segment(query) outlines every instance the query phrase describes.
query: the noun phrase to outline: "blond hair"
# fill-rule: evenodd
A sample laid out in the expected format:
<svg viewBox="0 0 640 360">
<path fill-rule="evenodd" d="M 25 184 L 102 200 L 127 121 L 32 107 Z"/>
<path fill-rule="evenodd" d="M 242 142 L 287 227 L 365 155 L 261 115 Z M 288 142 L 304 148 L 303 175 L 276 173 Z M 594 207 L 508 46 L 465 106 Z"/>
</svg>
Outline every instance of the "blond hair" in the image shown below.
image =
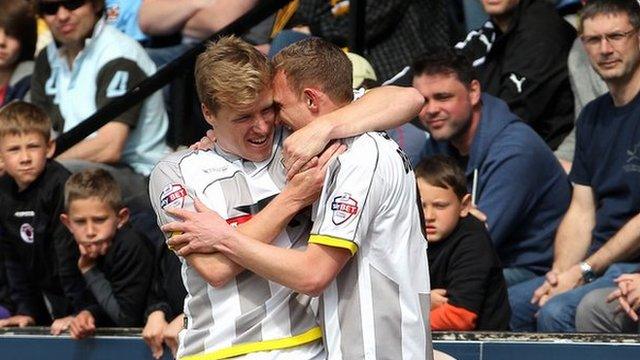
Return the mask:
<svg viewBox="0 0 640 360">
<path fill-rule="evenodd" d="M 266 89 L 270 89 L 273 72 L 269 60 L 261 53 L 251 45 L 233 36 L 220 38 L 217 42 L 208 44 L 205 51 L 198 56 L 195 67 L 195 80 L 197 92 L 200 102 L 215 114 L 222 107 L 227 107 L 241 109 L 246 109 L 256 102 L 262 92 Z"/>
<path fill-rule="evenodd" d="M 116 212 L 123 208 L 121 190 L 114 178 L 108 171 L 98 168 L 88 169 L 74 174 L 69 177 L 65 184 L 64 193 L 65 205 L 65 211 L 69 212 L 70 204 L 76 200 L 82 200 L 94 197 L 106 203 Z"/>
<path fill-rule="evenodd" d="M 353 100 L 352 77 L 352 64 L 345 53 L 335 45 L 319 38 L 309 38 L 297 42 L 281 50 L 274 58 L 274 67 L 276 71 L 283 71 L 292 90 L 300 96 L 305 87 L 317 87 L 333 101 L 339 104 L 347 103 Z"/>
<path fill-rule="evenodd" d="M 0 139 L 7 135 L 20 135 L 32 132 L 42 135 L 45 141 L 49 141 L 51 132 L 51 120 L 44 111 L 37 106 L 23 101 L 14 101 L 0 108 Z"/>
</svg>

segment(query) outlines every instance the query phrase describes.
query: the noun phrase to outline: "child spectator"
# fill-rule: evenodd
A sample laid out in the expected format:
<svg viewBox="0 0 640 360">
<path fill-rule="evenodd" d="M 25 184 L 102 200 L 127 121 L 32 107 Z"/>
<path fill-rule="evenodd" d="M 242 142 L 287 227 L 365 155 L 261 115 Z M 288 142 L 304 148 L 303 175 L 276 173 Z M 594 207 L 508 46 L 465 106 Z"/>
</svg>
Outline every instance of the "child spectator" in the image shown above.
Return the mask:
<svg viewBox="0 0 640 360">
<path fill-rule="evenodd" d="M 53 319 L 61 319 L 85 307 L 84 297 L 85 285 L 75 265 L 78 258 L 77 250 L 70 235 L 58 219 L 64 205 L 63 186 L 70 173 L 56 162 L 48 159 L 54 152 L 54 143 L 50 139 L 51 121 L 42 110 L 28 103 L 19 101 L 8 104 L 0 110 L 0 156 L 5 166 L 6 173 L 0 180 L 0 226 L 2 230 L 1 249 L 4 257 L 10 294 L 16 307 L 14 315 L 0 322 L 0 327 L 10 326 L 49 325 Z M 57 320 L 52 326 L 52 331 L 56 328 Z"/>
<path fill-rule="evenodd" d="M 458 331 L 481 330 L 507 330 L 510 314 L 505 282 L 498 258 L 484 224 L 473 216 L 468 216 L 471 205 L 471 195 L 467 193 L 466 176 L 451 157 L 435 156 L 422 161 L 416 169 L 417 183 L 422 201 L 425 223 L 425 230 L 429 246 L 428 253 L 431 288 L 431 314 L 430 321 L 432 330 L 453 330 Z"/>
<path fill-rule="evenodd" d="M 153 252 L 147 239 L 133 230 L 128 224 L 129 210 L 122 205 L 121 191 L 114 179 L 105 169 L 88 169 L 70 176 L 64 188 L 65 209 L 60 219 L 73 235 L 80 253 L 77 265 L 97 303 L 79 313 L 70 323 L 70 331 L 73 338 L 82 338 L 93 333 L 96 326 L 141 326 L 153 265 Z"/>
<path fill-rule="evenodd" d="M 150 290 L 147 300 L 147 309 L 144 314 L 147 320 L 141 335 L 149 347 L 154 358 L 159 359 L 163 354 L 163 343 L 170 347 L 175 358 L 178 344 L 178 334 L 184 325 L 183 311 L 184 301 L 187 293 L 182 282 L 181 271 L 181 263 L 178 257 L 163 243 L 157 248 L 156 264 Z"/>
</svg>

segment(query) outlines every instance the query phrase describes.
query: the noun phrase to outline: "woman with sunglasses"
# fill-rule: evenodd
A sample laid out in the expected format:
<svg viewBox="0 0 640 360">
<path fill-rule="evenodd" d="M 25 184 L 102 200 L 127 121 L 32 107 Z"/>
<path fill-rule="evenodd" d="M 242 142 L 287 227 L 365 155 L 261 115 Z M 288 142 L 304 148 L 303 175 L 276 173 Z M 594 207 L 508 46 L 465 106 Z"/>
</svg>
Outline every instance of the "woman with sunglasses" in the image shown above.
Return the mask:
<svg viewBox="0 0 640 360">
<path fill-rule="evenodd" d="M 33 64 L 37 35 L 36 19 L 27 0 L 0 0 L 0 106 L 16 99 L 26 99 L 30 86 L 30 77 L 33 71 Z"/>
</svg>

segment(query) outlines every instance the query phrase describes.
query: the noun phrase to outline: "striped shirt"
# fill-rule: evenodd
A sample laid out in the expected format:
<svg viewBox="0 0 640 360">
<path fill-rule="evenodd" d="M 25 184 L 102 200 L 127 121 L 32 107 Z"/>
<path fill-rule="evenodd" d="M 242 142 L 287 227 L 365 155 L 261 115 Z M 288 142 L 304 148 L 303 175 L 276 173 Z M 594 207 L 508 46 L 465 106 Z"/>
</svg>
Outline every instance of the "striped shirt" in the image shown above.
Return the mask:
<svg viewBox="0 0 640 360">
<path fill-rule="evenodd" d="M 381 133 L 369 133 L 344 140 L 349 149 L 329 165 L 309 242 L 349 250 L 353 256 L 334 280 L 325 290 L 320 301 L 320 318 L 328 359 L 427 359 L 431 356 L 431 344 L 429 328 L 429 282 L 426 250 L 427 244 L 422 232 L 414 174 L 407 158 L 397 144 Z"/>
<path fill-rule="evenodd" d="M 323 359 L 324 354 L 320 340 L 321 333 L 316 320 L 317 300 L 260 277 L 246 270 L 223 287 L 213 288 L 181 257 L 183 282 L 188 293 L 184 305 L 187 327 L 180 334 L 179 359 L 222 359 L 242 355 L 249 359 Z M 271 159 L 258 163 L 246 161 L 217 147 L 210 151 L 186 151 L 178 152 L 162 160 L 153 171 L 150 180 L 150 194 L 153 206 L 161 226 L 173 220 L 162 209 L 172 206 L 193 209 L 193 199 L 197 198 L 232 224 L 239 224 L 249 219 L 279 193 L 285 182 L 284 170 L 280 161 L 283 132 L 277 132 Z M 310 225 L 309 214 L 300 213 L 272 243 L 277 246 L 291 248 L 306 247 Z"/>
</svg>

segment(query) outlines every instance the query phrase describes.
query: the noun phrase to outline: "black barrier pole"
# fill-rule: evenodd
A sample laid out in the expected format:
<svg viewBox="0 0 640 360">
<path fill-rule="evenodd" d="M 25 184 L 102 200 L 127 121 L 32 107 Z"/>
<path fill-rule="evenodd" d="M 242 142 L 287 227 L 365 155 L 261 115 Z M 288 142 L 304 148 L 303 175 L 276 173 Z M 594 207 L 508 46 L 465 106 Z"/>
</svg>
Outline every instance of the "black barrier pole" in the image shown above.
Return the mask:
<svg viewBox="0 0 640 360">
<path fill-rule="evenodd" d="M 363 54 L 365 47 L 365 36 L 366 26 L 365 22 L 366 6 L 366 0 L 350 0 L 349 11 L 349 51 L 358 54 Z"/>
<path fill-rule="evenodd" d="M 181 72 L 191 71 L 196 58 L 205 48 L 206 41 L 200 43 L 160 69 L 152 76 L 142 81 L 125 94 L 113 100 L 75 127 L 59 136 L 56 142 L 56 156 L 64 152 L 120 115 L 169 83 Z M 240 34 L 245 32 L 274 13 L 288 3 L 291 0 L 262 0 L 253 9 L 209 38 L 209 40 L 214 40 L 222 36 L 233 34 Z"/>
</svg>

